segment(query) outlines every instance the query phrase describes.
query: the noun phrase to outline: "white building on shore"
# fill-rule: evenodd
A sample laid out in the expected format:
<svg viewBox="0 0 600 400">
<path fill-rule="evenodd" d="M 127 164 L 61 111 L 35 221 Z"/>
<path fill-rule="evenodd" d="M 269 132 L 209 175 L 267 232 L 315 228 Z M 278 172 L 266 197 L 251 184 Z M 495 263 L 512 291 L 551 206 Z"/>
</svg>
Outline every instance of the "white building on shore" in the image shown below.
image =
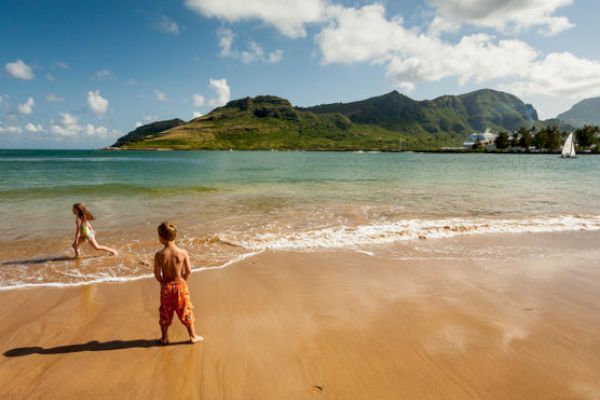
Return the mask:
<svg viewBox="0 0 600 400">
<path fill-rule="evenodd" d="M 487 130 L 482 133 L 475 132 L 469 135 L 463 144 L 464 149 L 472 149 L 476 144 L 483 147 L 489 148 L 494 146 L 497 135 L 490 132 Z"/>
</svg>

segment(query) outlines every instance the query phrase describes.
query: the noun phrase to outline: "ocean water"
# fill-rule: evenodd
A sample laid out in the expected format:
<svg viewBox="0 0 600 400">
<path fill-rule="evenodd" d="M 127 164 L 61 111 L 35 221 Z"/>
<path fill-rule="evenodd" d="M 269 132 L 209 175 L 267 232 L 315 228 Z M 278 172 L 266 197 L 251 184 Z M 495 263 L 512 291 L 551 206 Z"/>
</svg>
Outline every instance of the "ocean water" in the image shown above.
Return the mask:
<svg viewBox="0 0 600 400">
<path fill-rule="evenodd" d="M 333 152 L 229 152 L 0 150 L 0 208 L 2 219 L 0 242 L 0 287 L 73 284 L 103 280 L 126 280 L 148 275 L 152 252 L 158 248 L 155 227 L 165 219 L 179 225 L 180 243 L 191 250 L 197 267 L 218 267 L 265 249 L 287 249 L 315 251 L 331 248 L 349 248 L 369 252 L 390 244 L 467 235 L 501 234 L 588 230 L 600 230 L 600 156 L 581 156 L 576 159 L 561 159 L 554 155 L 529 155 Z M 103 257 L 84 247 L 87 256 L 78 261 L 69 260 L 69 247 L 74 235 L 74 219 L 70 206 L 75 202 L 85 202 L 97 217 L 94 226 L 98 232 L 98 241 L 116 247 L 123 255 L 116 257 Z"/>
</svg>

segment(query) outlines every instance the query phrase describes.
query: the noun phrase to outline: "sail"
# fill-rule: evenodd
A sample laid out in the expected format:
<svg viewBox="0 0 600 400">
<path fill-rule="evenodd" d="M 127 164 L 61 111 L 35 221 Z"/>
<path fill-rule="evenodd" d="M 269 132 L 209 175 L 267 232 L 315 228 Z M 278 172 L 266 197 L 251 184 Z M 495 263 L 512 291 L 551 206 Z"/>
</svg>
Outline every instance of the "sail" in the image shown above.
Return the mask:
<svg viewBox="0 0 600 400">
<path fill-rule="evenodd" d="M 576 155 L 573 140 L 573 133 L 570 133 L 565 142 L 562 149 L 562 157 L 575 157 Z"/>
</svg>

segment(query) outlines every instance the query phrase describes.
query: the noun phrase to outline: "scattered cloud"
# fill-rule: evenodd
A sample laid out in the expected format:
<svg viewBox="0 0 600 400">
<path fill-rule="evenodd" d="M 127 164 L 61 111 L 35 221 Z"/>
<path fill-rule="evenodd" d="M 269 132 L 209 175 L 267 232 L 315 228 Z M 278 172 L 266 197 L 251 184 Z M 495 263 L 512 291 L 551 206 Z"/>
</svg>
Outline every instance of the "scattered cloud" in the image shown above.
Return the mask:
<svg viewBox="0 0 600 400">
<path fill-rule="evenodd" d="M 142 124 L 144 123 L 142 123 L 138 121 L 136 121 L 135 126 L 135 128 L 137 128 L 144 125 Z"/>
<path fill-rule="evenodd" d="M 29 97 L 25 102 L 26 103 L 18 104 L 17 107 L 17 111 L 21 114 L 26 115 L 30 115 L 33 111 L 33 107 L 35 106 L 35 102 L 33 98 Z"/>
<path fill-rule="evenodd" d="M 221 56 L 240 60 L 244 63 L 248 64 L 258 61 L 270 63 L 275 63 L 281 60 L 283 56 L 283 51 L 280 49 L 274 51 L 266 54 L 262 46 L 253 40 L 249 40 L 246 50 L 235 50 L 233 47 L 235 39 L 235 34 L 231 29 L 225 28 L 219 28 L 217 32 Z"/>
<path fill-rule="evenodd" d="M 276 63 L 280 61 L 283 57 L 283 50 L 279 49 L 278 49 L 274 51 L 269 53 L 269 54 L 266 61 L 269 63 Z"/>
<path fill-rule="evenodd" d="M 197 118 L 202 117 L 203 115 L 202 113 L 195 111 L 194 111 L 192 115 L 194 119 Z"/>
<path fill-rule="evenodd" d="M 91 78 L 94 80 L 101 80 L 108 79 L 113 77 L 113 75 L 111 71 L 107 69 L 102 69 L 97 71 L 96 71 L 93 77 Z"/>
<path fill-rule="evenodd" d="M 178 35 L 180 32 L 180 27 L 177 22 L 165 16 L 162 16 L 158 22 L 156 24 L 157 30 L 158 28 L 161 32 L 173 35 Z"/>
<path fill-rule="evenodd" d="M 106 98 L 102 97 L 99 90 L 94 91 L 89 91 L 87 98 L 88 105 L 92 112 L 93 112 L 99 117 L 103 116 L 108 111 L 109 102 Z"/>
<path fill-rule="evenodd" d="M 195 93 L 192 97 L 192 102 L 194 106 L 199 107 L 208 106 L 215 107 L 219 107 L 225 105 L 230 99 L 230 88 L 226 79 L 209 79 L 209 85 L 210 89 L 215 93 L 215 97 L 208 100 L 203 96 Z"/>
<path fill-rule="evenodd" d="M 168 101 L 167 94 L 159 90 L 155 89 L 154 92 L 156 100 L 163 102 Z"/>
<path fill-rule="evenodd" d="M 48 102 L 54 103 L 57 102 L 63 102 L 65 99 L 62 97 L 52 93 L 50 93 L 45 96 L 45 100 Z"/>
<path fill-rule="evenodd" d="M 230 88 L 228 84 L 226 79 L 210 79 L 209 84 L 210 88 L 215 92 L 216 97 L 209 100 L 208 105 L 215 107 L 219 107 L 225 105 L 230 99 Z"/>
<path fill-rule="evenodd" d="M 456 43 L 450 43 L 433 34 L 405 28 L 401 18 L 386 18 L 383 5 L 376 4 L 358 8 L 332 7 L 333 20 L 314 38 L 322 54 L 323 64 L 338 64 L 369 63 L 383 65 L 390 83 L 407 91 L 413 90 L 418 82 L 437 81 L 445 78 L 456 77 L 461 85 L 473 82 L 478 84 L 495 81 L 519 94 L 525 93 L 556 96 L 568 93 L 581 97 L 585 94 L 600 94 L 600 62 L 577 57 L 569 53 L 551 53 L 546 56 L 523 41 L 512 39 L 499 39 L 492 35 L 478 34 L 464 36 Z"/>
<path fill-rule="evenodd" d="M 53 65 L 52 67 L 55 69 L 58 69 L 65 70 L 69 68 L 69 66 L 66 62 L 62 61 L 56 61 Z"/>
<path fill-rule="evenodd" d="M 29 132 L 34 133 L 41 132 L 43 129 L 42 125 L 38 124 L 37 125 L 30 122 L 25 125 L 25 130 Z"/>
<path fill-rule="evenodd" d="M 321 21 L 325 17 L 326 0 L 288 0 L 284 1 L 270 0 L 232 0 L 228 1 L 218 0 L 185 0 L 185 5 L 192 10 L 208 17 L 213 17 L 232 22 L 248 20 L 260 20 L 269 25 L 273 26 L 280 32 L 288 37 L 297 38 L 306 36 L 305 24 Z"/>
<path fill-rule="evenodd" d="M 197 107 L 201 107 L 205 105 L 206 102 L 204 96 L 196 94 L 195 93 L 192 97 L 193 105 Z"/>
<path fill-rule="evenodd" d="M 35 76 L 33 72 L 31 67 L 18 58 L 15 62 L 9 63 L 11 62 L 5 64 L 5 69 L 8 74 L 12 77 L 17 79 L 26 80 L 32 80 Z"/>
<path fill-rule="evenodd" d="M 531 27 L 538 27 L 538 33 L 547 36 L 556 34 L 575 26 L 565 17 L 555 15 L 557 10 L 573 3 L 573 0 L 488 0 L 484 1 L 464 0 L 429 0 L 429 3 L 436 9 L 436 15 L 430 27 L 431 32 L 455 31 L 465 24 L 486 28 L 491 28 L 503 33 L 518 32 Z"/>
<path fill-rule="evenodd" d="M 53 74 L 49 73 L 47 73 L 45 77 L 46 77 L 46 80 L 52 82 L 56 80 L 56 78 Z"/>
<path fill-rule="evenodd" d="M 21 127 L 17 126 L 3 126 L 0 122 L 0 133 L 17 134 L 18 134 L 22 133 L 23 129 Z"/>
<path fill-rule="evenodd" d="M 89 123 L 85 124 L 80 124 L 77 117 L 68 113 L 60 113 L 60 121 L 51 121 L 50 133 L 59 137 L 92 136 L 104 138 L 120 136 L 120 132 L 114 130 L 110 130 L 103 126 L 95 126 Z"/>
</svg>

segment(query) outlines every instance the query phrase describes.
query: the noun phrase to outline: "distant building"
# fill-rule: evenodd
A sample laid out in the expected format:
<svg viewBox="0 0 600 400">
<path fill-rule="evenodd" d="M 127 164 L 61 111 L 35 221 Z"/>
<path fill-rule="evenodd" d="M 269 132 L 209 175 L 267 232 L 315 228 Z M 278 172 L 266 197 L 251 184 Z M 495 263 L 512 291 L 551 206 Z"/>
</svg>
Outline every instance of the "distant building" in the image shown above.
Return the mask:
<svg viewBox="0 0 600 400">
<path fill-rule="evenodd" d="M 494 148 L 495 144 L 496 135 L 488 131 L 481 133 L 476 132 L 469 135 L 463 144 L 464 149 L 472 149 L 476 145 L 483 147 L 490 148 Z"/>
</svg>

